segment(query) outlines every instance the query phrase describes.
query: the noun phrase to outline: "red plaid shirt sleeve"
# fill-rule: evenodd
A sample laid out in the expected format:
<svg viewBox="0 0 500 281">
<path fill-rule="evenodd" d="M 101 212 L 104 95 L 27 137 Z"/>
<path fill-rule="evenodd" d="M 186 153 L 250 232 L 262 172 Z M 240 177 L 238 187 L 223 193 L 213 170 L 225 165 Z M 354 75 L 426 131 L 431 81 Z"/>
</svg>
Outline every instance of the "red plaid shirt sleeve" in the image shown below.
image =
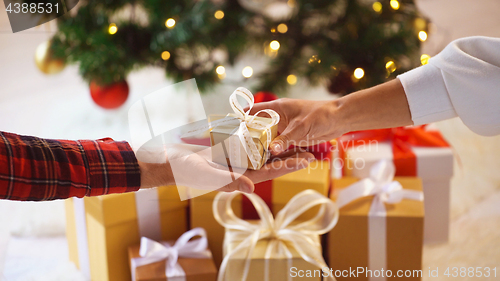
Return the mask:
<svg viewBox="0 0 500 281">
<path fill-rule="evenodd" d="M 78 141 L 45 139 L 29 136 L 23 136 L 4 132 L 0 132 L 0 199 L 31 201 L 62 199 L 72 197 L 96 196 L 105 194 L 137 191 L 140 187 L 140 170 L 134 153 L 127 142 L 116 142 L 109 138 L 98 140 L 82 140 Z"/>
</svg>

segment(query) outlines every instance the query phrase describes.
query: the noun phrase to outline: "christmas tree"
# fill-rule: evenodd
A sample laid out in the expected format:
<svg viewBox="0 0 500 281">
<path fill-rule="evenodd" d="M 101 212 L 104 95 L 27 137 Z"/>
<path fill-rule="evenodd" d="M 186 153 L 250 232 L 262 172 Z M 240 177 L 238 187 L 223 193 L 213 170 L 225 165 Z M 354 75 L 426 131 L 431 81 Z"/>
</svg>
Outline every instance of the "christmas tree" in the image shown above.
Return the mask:
<svg viewBox="0 0 500 281">
<path fill-rule="evenodd" d="M 295 84 L 298 79 L 303 79 L 312 85 L 325 85 L 331 92 L 344 94 L 381 83 L 420 64 L 420 43 L 426 39 L 428 22 L 419 14 L 412 0 L 290 0 L 286 1 L 242 0 L 188 0 L 170 1 L 148 0 L 106 0 L 102 1 L 86 1 L 69 13 L 58 18 L 58 31 L 51 40 L 52 57 L 70 63 L 78 63 L 81 75 L 87 80 L 103 86 L 126 80 L 127 74 L 143 66 L 152 65 L 164 68 L 168 77 L 178 82 L 195 77 L 202 92 L 225 78 L 224 66 L 230 65 L 249 52 L 259 52 L 270 60 L 265 71 L 252 75 L 252 69 L 245 69 L 242 75 L 257 80 L 256 89 L 284 94 L 288 86 Z"/>
</svg>

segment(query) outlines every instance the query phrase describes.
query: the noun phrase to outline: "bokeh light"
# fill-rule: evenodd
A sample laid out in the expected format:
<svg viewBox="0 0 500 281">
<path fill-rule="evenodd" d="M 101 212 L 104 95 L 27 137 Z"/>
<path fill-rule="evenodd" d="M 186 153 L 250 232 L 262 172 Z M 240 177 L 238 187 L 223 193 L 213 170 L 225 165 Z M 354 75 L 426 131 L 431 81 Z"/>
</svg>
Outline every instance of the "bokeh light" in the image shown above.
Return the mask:
<svg viewBox="0 0 500 281">
<path fill-rule="evenodd" d="M 418 34 L 418 36 L 419 40 L 423 42 L 426 41 L 428 36 L 426 32 L 424 31 L 420 31 Z"/>
<path fill-rule="evenodd" d="M 171 55 L 170 52 L 166 51 L 165 51 L 163 52 L 162 52 L 161 56 L 163 60 L 167 60 L 169 59 Z"/>
<path fill-rule="evenodd" d="M 277 51 L 280 47 L 280 43 L 276 40 L 274 40 L 270 42 L 270 45 L 269 45 L 272 50 Z"/>
<path fill-rule="evenodd" d="M 377 1 L 378 2 L 374 2 L 372 5 L 373 10 L 378 13 L 381 13 L 382 11 L 382 5 L 381 3 Z"/>
<path fill-rule="evenodd" d="M 280 33 L 286 33 L 288 30 L 288 28 L 286 24 L 282 23 L 277 26 L 277 31 Z"/>
<path fill-rule="evenodd" d="M 111 23 L 109 26 L 108 30 L 109 34 L 110 34 L 112 35 L 116 33 L 118 29 L 115 23 Z"/>
<path fill-rule="evenodd" d="M 224 18 L 224 12 L 220 10 L 217 10 L 214 15 L 215 18 L 219 20 L 223 18 Z"/>
<path fill-rule="evenodd" d="M 364 74 L 364 70 L 361 68 L 356 68 L 354 72 L 354 76 L 356 79 L 360 79 L 363 78 Z"/>
<path fill-rule="evenodd" d="M 166 20 L 165 24 L 167 28 L 173 28 L 175 26 L 176 22 L 173 18 L 170 18 Z"/>
<path fill-rule="evenodd" d="M 220 75 L 224 74 L 225 72 L 225 67 L 221 65 L 216 68 L 216 73 Z"/>
<path fill-rule="evenodd" d="M 428 62 L 431 57 L 430 56 L 426 54 L 422 54 L 420 58 L 421 64 L 424 65 L 428 64 Z"/>
<path fill-rule="evenodd" d="M 245 78 L 249 78 L 253 75 L 253 71 L 252 67 L 248 66 L 244 67 L 242 71 L 242 74 Z"/>
<path fill-rule="evenodd" d="M 291 85 L 295 85 L 297 82 L 297 76 L 292 74 L 291 74 L 287 76 L 287 82 Z"/>
<path fill-rule="evenodd" d="M 395 9 L 393 10 L 398 10 L 400 7 L 400 5 L 398 1 L 396 0 L 391 0 L 390 3 L 391 8 Z"/>
<path fill-rule="evenodd" d="M 394 62 L 395 61 L 388 61 L 386 64 L 386 68 L 389 73 L 391 73 L 395 71 L 396 70 L 396 66 Z"/>
</svg>

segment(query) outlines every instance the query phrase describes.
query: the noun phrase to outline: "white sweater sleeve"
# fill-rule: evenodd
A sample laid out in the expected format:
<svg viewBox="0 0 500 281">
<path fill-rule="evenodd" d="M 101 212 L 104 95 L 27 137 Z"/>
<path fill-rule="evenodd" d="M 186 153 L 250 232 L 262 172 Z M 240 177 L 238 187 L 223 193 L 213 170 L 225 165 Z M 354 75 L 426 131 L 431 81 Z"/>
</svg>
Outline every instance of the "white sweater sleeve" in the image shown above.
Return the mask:
<svg viewBox="0 0 500 281">
<path fill-rule="evenodd" d="M 409 105 L 413 122 L 417 125 L 438 121 L 459 116 L 467 127 L 478 134 L 490 136 L 500 134 L 500 38 L 478 37 L 469 37 L 456 40 L 450 43 L 441 53 L 430 59 L 428 64 L 415 69 L 398 76 L 404 88 Z"/>
</svg>

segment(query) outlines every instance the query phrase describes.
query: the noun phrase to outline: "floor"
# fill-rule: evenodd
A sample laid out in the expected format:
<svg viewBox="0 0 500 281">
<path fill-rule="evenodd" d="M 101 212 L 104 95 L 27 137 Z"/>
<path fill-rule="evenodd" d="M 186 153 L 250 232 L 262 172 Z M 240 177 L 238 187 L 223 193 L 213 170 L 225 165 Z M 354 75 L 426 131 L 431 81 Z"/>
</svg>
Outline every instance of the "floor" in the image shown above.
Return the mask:
<svg viewBox="0 0 500 281">
<path fill-rule="evenodd" d="M 88 93 L 88 86 L 79 78 L 76 67 L 68 67 L 59 75 L 45 76 L 36 69 L 33 62 L 35 46 L 51 37 L 54 27 L 48 25 L 12 35 L 2 4 L 0 6 L 0 125 L 1 130 L 50 138 L 87 139 L 108 136 L 118 139 L 129 140 L 126 108 L 142 96 L 168 84 L 161 70 L 148 68 L 131 75 L 128 79 L 131 89 L 129 101 L 124 108 L 114 111 L 104 111 L 93 105 Z M 485 138 L 472 134 L 457 118 L 436 124 L 455 149 L 459 158 L 455 165 L 455 175 L 452 181 L 452 214 L 450 243 L 424 247 L 424 280 L 450 280 L 444 274 L 447 267 L 497 267 L 497 277 L 482 277 L 477 280 L 500 280 L 500 193 L 500 158 L 499 137 Z M 67 261 L 67 249 L 65 237 L 63 201 L 36 203 L 27 203 L 0 201 L 0 280 L 12 281 L 25 280 L 85 280 L 72 263 Z M 418 0 L 418 4 L 422 12 L 432 20 L 436 27 L 422 51 L 433 56 L 451 40 L 464 36 L 481 35 L 500 37 L 500 0 Z M 216 96 L 204 96 L 205 101 L 223 113 L 228 109 L 219 103 L 224 94 Z M 323 90 L 306 88 L 310 99 L 320 99 L 333 98 Z M 291 97 L 301 97 L 307 86 L 298 84 L 291 92 Z M 224 85 L 219 92 L 230 92 L 236 85 Z M 429 270 L 439 269 L 439 277 L 429 277 Z M 465 280 L 474 279 L 466 277 L 456 279 Z"/>
</svg>

